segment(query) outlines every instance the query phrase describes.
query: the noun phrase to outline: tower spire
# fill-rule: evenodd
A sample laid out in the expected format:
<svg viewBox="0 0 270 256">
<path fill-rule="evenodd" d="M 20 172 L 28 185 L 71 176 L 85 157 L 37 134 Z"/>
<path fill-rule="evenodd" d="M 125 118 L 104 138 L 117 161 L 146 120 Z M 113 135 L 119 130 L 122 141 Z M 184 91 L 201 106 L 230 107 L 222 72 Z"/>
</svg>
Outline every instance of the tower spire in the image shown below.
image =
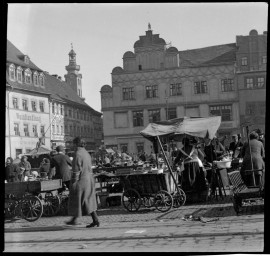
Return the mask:
<svg viewBox="0 0 270 256">
<path fill-rule="evenodd" d="M 151 25 L 149 21 L 148 26 L 148 30 L 151 30 Z"/>
</svg>

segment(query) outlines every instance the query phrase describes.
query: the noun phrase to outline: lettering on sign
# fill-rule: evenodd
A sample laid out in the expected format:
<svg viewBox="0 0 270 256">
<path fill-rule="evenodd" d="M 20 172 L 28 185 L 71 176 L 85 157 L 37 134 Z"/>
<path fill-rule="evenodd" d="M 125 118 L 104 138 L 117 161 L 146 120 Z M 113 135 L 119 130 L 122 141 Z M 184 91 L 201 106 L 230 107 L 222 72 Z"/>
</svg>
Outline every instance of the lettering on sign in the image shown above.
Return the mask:
<svg viewBox="0 0 270 256">
<path fill-rule="evenodd" d="M 41 122 L 41 117 L 39 117 L 32 115 L 22 114 L 24 115 L 17 113 L 16 114 L 17 118 L 20 120 L 32 121 L 36 121 Z"/>
</svg>

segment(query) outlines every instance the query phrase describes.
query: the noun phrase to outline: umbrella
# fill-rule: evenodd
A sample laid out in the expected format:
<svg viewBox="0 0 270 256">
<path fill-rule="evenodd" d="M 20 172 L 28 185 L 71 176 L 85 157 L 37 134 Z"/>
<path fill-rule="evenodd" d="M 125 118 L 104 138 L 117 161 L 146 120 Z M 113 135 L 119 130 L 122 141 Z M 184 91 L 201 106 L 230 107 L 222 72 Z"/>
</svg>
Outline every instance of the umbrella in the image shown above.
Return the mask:
<svg viewBox="0 0 270 256">
<path fill-rule="evenodd" d="M 49 149 L 43 146 L 39 147 L 38 149 L 36 148 L 35 148 L 28 153 L 27 155 L 38 155 L 45 154 L 49 154 L 52 150 Z"/>
</svg>

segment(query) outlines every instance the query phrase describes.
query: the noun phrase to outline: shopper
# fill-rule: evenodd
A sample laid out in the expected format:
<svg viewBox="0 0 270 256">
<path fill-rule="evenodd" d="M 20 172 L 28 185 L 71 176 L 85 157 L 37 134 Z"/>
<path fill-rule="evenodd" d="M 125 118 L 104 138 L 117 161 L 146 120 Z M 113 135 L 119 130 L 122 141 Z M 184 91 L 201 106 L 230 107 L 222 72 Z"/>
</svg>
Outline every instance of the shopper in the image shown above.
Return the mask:
<svg viewBox="0 0 270 256">
<path fill-rule="evenodd" d="M 62 179 L 62 183 L 63 185 L 62 189 L 59 189 L 58 192 L 60 193 L 67 188 L 69 188 L 71 176 L 71 169 L 72 163 L 70 159 L 67 155 L 64 154 L 64 147 L 61 145 L 56 147 L 56 151 L 58 152 L 52 159 L 50 165 L 51 169 L 55 167 L 55 174 L 54 179 Z"/>
<path fill-rule="evenodd" d="M 241 158 L 242 154 L 241 156 L 241 150 L 243 146 L 243 143 L 238 139 L 238 135 L 237 134 L 233 134 L 235 135 L 232 135 L 232 140 L 234 140 L 230 143 L 229 150 L 233 152 L 233 157 L 236 158 Z"/>
<path fill-rule="evenodd" d="M 97 211 L 96 193 L 95 190 L 95 180 L 93 176 L 92 169 L 92 162 L 91 157 L 85 149 L 85 141 L 79 137 L 76 137 L 73 141 L 73 143 L 76 148 L 72 165 L 72 173 L 70 189 L 68 211 L 69 215 L 73 216 L 71 220 L 65 223 L 69 225 L 74 225 L 78 224 L 78 218 L 84 215 L 91 215 L 93 222 L 85 227 L 89 228 L 97 226 L 98 228 L 100 224 L 96 211 Z"/>
<path fill-rule="evenodd" d="M 43 178 L 48 177 L 48 176 L 50 172 L 50 160 L 48 158 L 44 158 L 41 164 L 40 169 L 40 176 Z"/>
<path fill-rule="evenodd" d="M 30 174 L 31 168 L 31 164 L 26 160 L 28 159 L 27 156 L 23 155 L 21 158 L 21 162 L 18 165 L 21 171 L 19 175 L 18 176 L 18 177 L 20 181 L 24 181 L 25 177 L 28 177 Z"/>
</svg>

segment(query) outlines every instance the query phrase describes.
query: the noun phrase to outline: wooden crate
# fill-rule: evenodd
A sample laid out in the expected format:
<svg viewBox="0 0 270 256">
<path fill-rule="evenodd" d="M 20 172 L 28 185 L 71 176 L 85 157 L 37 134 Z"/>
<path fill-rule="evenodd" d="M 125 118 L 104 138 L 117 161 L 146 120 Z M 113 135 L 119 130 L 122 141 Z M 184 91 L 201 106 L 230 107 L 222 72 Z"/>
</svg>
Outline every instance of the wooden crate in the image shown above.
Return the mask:
<svg viewBox="0 0 270 256">
<path fill-rule="evenodd" d="M 5 194 L 19 195 L 24 195 L 28 190 L 27 182 L 11 182 L 9 183 L 5 183 Z"/>
<path fill-rule="evenodd" d="M 56 189 L 62 188 L 62 180 L 60 179 L 54 179 L 56 180 L 51 180 L 35 181 L 31 181 L 27 182 L 28 186 L 28 192 L 32 193 L 36 193 L 40 192 L 49 191 L 58 190 Z"/>
</svg>

